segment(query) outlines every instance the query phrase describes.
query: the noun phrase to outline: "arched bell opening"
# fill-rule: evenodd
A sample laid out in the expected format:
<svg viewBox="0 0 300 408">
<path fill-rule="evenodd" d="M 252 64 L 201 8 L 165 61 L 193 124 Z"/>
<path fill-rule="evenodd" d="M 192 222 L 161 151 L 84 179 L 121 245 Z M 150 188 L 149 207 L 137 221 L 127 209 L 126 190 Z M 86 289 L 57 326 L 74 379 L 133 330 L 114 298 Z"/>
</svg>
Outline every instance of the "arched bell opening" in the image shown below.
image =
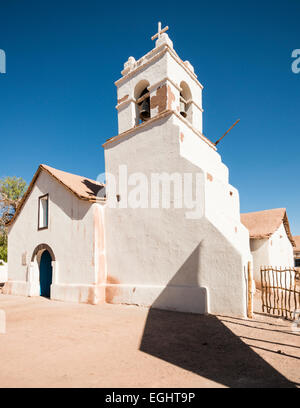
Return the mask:
<svg viewBox="0 0 300 408">
<path fill-rule="evenodd" d="M 148 90 L 149 82 L 145 80 L 143 80 L 136 86 L 134 95 L 135 97 L 137 109 L 136 116 L 136 124 L 139 124 L 144 122 L 150 119 L 151 118 L 150 103 L 150 94 Z"/>
<path fill-rule="evenodd" d="M 150 119 L 151 115 L 150 114 L 150 97 L 149 92 L 146 87 L 142 92 L 139 99 L 140 102 L 138 102 L 139 114 L 139 119 L 142 121 L 140 122 L 144 122 Z"/>
</svg>

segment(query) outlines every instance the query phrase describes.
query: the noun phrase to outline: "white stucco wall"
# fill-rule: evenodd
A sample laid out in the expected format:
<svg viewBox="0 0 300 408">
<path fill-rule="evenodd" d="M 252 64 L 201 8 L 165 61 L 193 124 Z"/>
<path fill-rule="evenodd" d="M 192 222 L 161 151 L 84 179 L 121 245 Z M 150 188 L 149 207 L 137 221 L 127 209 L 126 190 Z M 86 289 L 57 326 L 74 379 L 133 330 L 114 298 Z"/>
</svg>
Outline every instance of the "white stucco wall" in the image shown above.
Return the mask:
<svg viewBox="0 0 300 408">
<path fill-rule="evenodd" d="M 251 252 L 253 256 L 254 274 L 254 278 L 258 286 L 259 286 L 261 278 L 260 273 L 260 266 L 271 266 L 277 268 L 293 267 L 294 265 L 293 247 L 286 233 L 283 223 L 282 222 L 278 229 L 270 238 L 266 239 L 251 239 L 250 242 Z"/>
<path fill-rule="evenodd" d="M 278 230 L 272 235 L 269 248 L 270 254 L 271 265 L 279 266 L 284 267 L 294 267 L 293 247 L 287 235 L 283 224 L 281 224 Z"/>
<path fill-rule="evenodd" d="M 251 251 L 253 258 L 253 276 L 257 286 L 259 286 L 260 281 L 261 279 L 260 274 L 260 270 L 261 266 L 265 266 L 270 265 L 269 249 L 269 239 L 250 239 L 250 245 Z"/>
<path fill-rule="evenodd" d="M 39 275 L 37 259 L 31 260 L 35 248 L 41 244 L 47 244 L 53 251 L 56 261 L 52 262 L 53 270 L 53 278 L 51 290 L 51 299 L 96 303 L 104 297 L 98 286 L 104 283 L 105 267 L 102 259 L 104 243 L 102 214 L 104 210 L 100 205 L 81 200 L 45 172 L 41 171 L 30 195 L 17 218 L 9 229 L 8 238 L 8 282 L 6 286 L 7 293 L 26 295 L 39 295 Z M 38 230 L 38 197 L 49 193 L 49 229 Z"/>
<path fill-rule="evenodd" d="M 227 313 L 246 316 L 247 274 L 246 264 L 251 258 L 249 243 L 249 233 L 240 222 L 238 191 L 227 183 L 228 169 L 221 163 L 220 156 L 197 136 L 191 135 L 192 130 L 175 116 L 171 115 L 141 129 L 137 129 L 122 140 L 110 144 L 105 147 L 106 171 L 118 177 L 119 164 L 127 164 L 128 175 L 137 172 L 143 172 L 150 181 L 151 173 L 199 173 L 200 179 L 199 186 L 200 190 L 199 205 L 201 214 L 198 220 L 186 218 L 187 208 L 178 209 L 124 208 L 106 208 L 105 215 L 106 223 L 107 261 L 108 282 L 112 284 L 107 301 L 151 305 L 155 307 L 202 313 L 207 311 L 213 313 Z M 118 190 L 121 197 L 120 206 L 127 195 Z M 111 194 L 109 182 L 107 188 L 108 198 Z"/>
<path fill-rule="evenodd" d="M 7 268 L 7 264 L 5 263 L 2 264 L 0 261 L 0 283 L 4 283 L 7 282 L 8 277 Z"/>
</svg>

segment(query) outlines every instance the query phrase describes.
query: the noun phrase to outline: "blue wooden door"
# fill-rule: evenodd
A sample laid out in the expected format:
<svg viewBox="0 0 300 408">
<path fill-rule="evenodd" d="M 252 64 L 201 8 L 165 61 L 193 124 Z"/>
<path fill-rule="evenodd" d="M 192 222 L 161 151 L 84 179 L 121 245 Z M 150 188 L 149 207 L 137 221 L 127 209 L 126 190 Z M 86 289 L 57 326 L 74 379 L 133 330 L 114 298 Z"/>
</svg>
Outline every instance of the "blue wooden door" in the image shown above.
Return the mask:
<svg viewBox="0 0 300 408">
<path fill-rule="evenodd" d="M 40 265 L 40 295 L 46 297 L 50 298 L 50 288 L 52 281 L 52 264 L 51 266 L 52 259 L 50 254 L 46 249 L 41 256 Z"/>
</svg>

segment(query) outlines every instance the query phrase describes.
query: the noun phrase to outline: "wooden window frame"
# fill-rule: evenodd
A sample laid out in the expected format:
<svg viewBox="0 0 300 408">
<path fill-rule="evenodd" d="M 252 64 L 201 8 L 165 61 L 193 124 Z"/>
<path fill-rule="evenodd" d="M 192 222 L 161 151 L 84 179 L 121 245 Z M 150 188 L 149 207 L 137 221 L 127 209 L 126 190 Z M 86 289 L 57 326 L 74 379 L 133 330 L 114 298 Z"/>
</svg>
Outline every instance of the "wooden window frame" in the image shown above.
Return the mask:
<svg viewBox="0 0 300 408">
<path fill-rule="evenodd" d="M 49 193 L 43 195 L 38 197 L 38 231 L 39 231 L 43 230 L 48 229 L 49 223 Z M 41 199 L 45 199 L 43 198 L 47 197 L 47 226 L 44 227 L 40 227 L 40 205 Z"/>
</svg>

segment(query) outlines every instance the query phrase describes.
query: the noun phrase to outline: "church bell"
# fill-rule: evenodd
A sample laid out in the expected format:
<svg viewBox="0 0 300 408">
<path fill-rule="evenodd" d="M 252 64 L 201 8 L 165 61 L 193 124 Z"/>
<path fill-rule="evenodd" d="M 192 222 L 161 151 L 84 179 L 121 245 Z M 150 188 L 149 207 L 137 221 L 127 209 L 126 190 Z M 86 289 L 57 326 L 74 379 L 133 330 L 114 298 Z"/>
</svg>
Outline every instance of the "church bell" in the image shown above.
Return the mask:
<svg viewBox="0 0 300 408">
<path fill-rule="evenodd" d="M 180 98 L 180 114 L 185 118 L 187 117 L 186 108 L 186 104 L 183 98 L 181 96 Z"/>
<path fill-rule="evenodd" d="M 148 121 L 146 120 L 150 119 L 150 98 L 147 98 L 143 100 L 139 106 L 139 112 L 140 110 L 139 116 L 142 121 Z"/>
</svg>

